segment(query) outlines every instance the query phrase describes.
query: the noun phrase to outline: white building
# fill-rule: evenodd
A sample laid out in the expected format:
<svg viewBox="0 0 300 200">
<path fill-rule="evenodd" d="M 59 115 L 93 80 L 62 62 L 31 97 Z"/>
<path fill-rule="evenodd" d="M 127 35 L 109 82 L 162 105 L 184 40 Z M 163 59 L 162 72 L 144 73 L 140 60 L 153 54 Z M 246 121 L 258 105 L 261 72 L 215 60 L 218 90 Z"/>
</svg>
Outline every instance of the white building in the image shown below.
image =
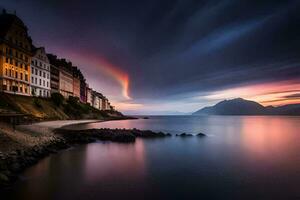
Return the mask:
<svg viewBox="0 0 300 200">
<path fill-rule="evenodd" d="M 40 47 L 41 48 L 36 48 L 33 50 L 34 56 L 32 57 L 31 66 L 31 94 L 34 96 L 46 97 L 50 97 L 50 93 L 51 89 L 50 84 L 50 64 L 44 48 Z"/>
</svg>

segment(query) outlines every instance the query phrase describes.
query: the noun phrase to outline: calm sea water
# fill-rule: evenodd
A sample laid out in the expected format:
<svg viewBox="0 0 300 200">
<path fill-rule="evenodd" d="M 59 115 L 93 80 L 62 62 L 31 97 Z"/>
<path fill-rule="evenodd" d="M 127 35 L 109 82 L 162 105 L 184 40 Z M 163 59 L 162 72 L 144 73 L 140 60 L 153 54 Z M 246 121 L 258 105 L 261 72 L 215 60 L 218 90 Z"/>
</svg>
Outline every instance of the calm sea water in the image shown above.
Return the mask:
<svg viewBox="0 0 300 200">
<path fill-rule="evenodd" d="M 44 159 L 34 166 L 25 171 L 22 175 L 22 180 L 18 181 L 15 186 L 5 192 L 8 199 L 40 199 L 44 200 L 55 199 L 185 199 L 300 199 L 300 118 L 296 117 L 258 116 L 245 117 L 235 116 L 213 116 L 209 117 L 189 116 L 161 116 L 147 119 L 105 122 L 77 126 L 77 128 L 134 128 L 168 132 L 174 134 L 183 132 L 194 133 L 203 132 L 209 136 L 205 138 L 184 138 L 174 137 L 162 139 L 139 139 L 133 144 L 121 144 L 109 142 L 98 142 L 70 149 Z"/>
</svg>

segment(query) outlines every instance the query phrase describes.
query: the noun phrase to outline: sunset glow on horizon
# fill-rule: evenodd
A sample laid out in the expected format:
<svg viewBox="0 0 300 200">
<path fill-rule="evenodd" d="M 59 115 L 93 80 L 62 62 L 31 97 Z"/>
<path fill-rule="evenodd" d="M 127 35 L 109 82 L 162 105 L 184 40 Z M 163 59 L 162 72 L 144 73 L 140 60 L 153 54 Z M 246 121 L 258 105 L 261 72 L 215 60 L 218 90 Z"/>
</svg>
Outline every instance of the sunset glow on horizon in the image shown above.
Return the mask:
<svg viewBox="0 0 300 200">
<path fill-rule="evenodd" d="M 300 103 L 300 80 L 288 80 L 286 81 L 282 81 L 267 83 L 263 83 L 244 86 L 214 92 L 212 95 L 207 95 L 207 99 L 213 100 L 218 99 L 218 100 L 225 99 L 230 99 L 239 97 L 258 102 L 265 106 L 279 106 L 283 105 Z"/>
</svg>

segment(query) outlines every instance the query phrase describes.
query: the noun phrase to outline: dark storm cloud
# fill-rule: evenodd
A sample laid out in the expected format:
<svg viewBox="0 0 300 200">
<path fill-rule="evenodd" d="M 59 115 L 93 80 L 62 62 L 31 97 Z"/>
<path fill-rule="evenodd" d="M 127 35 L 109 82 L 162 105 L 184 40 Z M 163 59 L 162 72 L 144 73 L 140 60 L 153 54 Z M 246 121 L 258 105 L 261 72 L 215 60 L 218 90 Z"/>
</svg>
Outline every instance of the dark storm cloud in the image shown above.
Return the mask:
<svg viewBox="0 0 300 200">
<path fill-rule="evenodd" d="M 293 79 L 300 77 L 300 26 L 300 5 L 299 1 L 278 0 L 274 1 L 236 0 L 153 0 L 125 1 L 121 0 L 93 1 L 7 1 L 2 2 L 4 7 L 17 10 L 27 23 L 35 39 L 41 44 L 49 46 L 50 50 L 61 48 L 66 51 L 88 52 L 94 55 L 101 55 L 128 73 L 131 81 L 130 92 L 134 99 L 151 97 L 167 99 L 175 95 L 182 96 L 189 94 L 213 91 L 239 85 L 263 82 Z M 94 77 L 93 73 L 86 76 Z"/>
</svg>

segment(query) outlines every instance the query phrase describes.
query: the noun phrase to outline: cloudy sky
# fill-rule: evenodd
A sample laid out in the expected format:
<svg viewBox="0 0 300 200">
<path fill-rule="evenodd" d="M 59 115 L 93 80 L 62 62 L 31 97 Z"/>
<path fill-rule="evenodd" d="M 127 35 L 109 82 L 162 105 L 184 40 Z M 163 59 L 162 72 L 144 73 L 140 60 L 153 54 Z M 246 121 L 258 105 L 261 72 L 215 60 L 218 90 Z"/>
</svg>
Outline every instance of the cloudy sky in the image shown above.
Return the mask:
<svg viewBox="0 0 300 200">
<path fill-rule="evenodd" d="M 81 68 L 91 87 L 103 93 L 122 111 L 128 114 L 174 114 L 184 112 L 192 112 L 204 106 L 213 104 L 221 100 L 240 97 L 258 101 L 265 105 L 278 105 L 290 103 L 300 103 L 300 1 L 296 0 L 193 0 L 115 0 L 83 1 L 77 0 L 69 1 L 55 0 L 51 1 L 15 0 L 2 0 L 0 6 L 10 11 L 16 10 L 18 16 L 23 19 L 36 46 L 45 46 L 47 51 L 68 59 Z"/>
</svg>

